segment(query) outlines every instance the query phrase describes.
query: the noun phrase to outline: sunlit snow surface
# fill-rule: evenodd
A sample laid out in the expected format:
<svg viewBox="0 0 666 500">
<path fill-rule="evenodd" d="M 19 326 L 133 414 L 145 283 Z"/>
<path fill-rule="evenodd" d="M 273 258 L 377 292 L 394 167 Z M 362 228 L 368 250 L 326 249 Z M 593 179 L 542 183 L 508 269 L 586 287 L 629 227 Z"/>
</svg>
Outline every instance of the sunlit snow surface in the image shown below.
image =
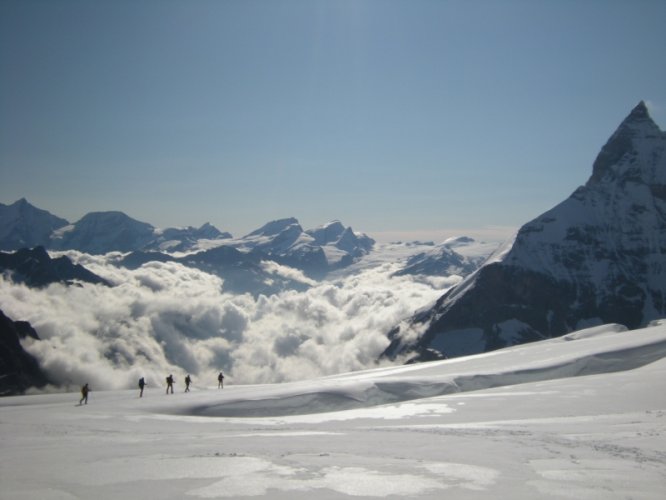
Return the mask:
<svg viewBox="0 0 666 500">
<path fill-rule="evenodd" d="M 371 370 L 285 384 L 197 388 L 186 394 L 164 395 L 164 387 L 149 387 L 141 400 L 136 391 L 91 392 L 88 405 L 78 406 L 78 393 L 0 398 L 0 497 L 4 499 L 130 499 L 267 498 L 286 499 L 353 498 L 661 499 L 666 489 L 666 326 L 657 325 L 631 332 L 610 324 L 542 342 L 454 360 Z"/>
</svg>

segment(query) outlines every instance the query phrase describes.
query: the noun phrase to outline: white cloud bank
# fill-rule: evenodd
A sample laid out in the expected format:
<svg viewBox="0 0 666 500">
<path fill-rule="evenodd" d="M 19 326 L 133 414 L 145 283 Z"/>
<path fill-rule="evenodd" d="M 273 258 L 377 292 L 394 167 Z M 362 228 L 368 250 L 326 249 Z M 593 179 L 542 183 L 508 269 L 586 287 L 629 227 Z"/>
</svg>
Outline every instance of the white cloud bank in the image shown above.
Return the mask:
<svg viewBox="0 0 666 500">
<path fill-rule="evenodd" d="M 61 385 L 74 387 L 88 381 L 94 389 L 114 389 L 134 387 L 142 375 L 152 387 L 163 386 L 166 375 L 173 373 L 182 390 L 184 374 L 191 373 L 196 386 L 215 386 L 217 373 L 223 369 L 229 383 L 266 383 L 296 380 L 372 367 L 389 342 L 385 334 L 401 320 L 440 296 L 457 279 L 417 280 L 410 277 L 389 278 L 397 268 L 396 264 L 379 263 L 354 275 L 320 283 L 305 292 L 290 291 L 271 296 L 232 295 L 221 292 L 222 279 L 177 263 L 149 263 L 134 271 L 112 265 L 119 255 L 95 256 L 71 252 L 68 256 L 116 285 L 111 288 L 97 285 L 67 286 L 56 284 L 43 289 L 32 289 L 0 278 L 0 307 L 11 319 L 29 321 L 39 333 L 41 341 L 24 343 L 50 376 Z"/>
</svg>

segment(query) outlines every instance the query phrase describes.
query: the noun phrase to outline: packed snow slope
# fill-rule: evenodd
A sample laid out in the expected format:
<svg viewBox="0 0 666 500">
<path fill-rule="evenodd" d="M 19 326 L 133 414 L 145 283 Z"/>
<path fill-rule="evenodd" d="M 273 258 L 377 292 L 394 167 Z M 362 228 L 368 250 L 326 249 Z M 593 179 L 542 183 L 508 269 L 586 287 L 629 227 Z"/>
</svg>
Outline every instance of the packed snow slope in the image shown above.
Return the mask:
<svg viewBox="0 0 666 500">
<path fill-rule="evenodd" d="M 463 358 L 349 373 L 299 382 L 269 385 L 205 387 L 217 382 L 213 372 L 189 393 L 164 394 L 164 387 L 148 387 L 142 399 L 136 391 L 91 392 L 88 405 L 78 406 L 79 395 L 72 393 L 9 397 L 0 400 L 0 499 L 108 499 L 261 498 L 284 499 L 369 498 L 662 499 L 666 481 L 666 324 L 657 323 L 631 332 L 618 325 L 607 325 L 572 333 L 562 337 Z"/>
</svg>

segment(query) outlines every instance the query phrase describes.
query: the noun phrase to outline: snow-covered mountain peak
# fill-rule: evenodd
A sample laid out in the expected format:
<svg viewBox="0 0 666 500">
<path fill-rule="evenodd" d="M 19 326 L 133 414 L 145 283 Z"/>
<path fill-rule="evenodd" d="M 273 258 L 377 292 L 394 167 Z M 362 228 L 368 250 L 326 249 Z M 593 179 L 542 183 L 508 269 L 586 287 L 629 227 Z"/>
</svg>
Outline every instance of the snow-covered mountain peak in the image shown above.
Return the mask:
<svg viewBox="0 0 666 500">
<path fill-rule="evenodd" d="M 144 246 L 155 238 L 155 228 L 150 224 L 138 221 L 119 211 L 107 211 L 105 212 L 92 212 L 87 214 L 78 221 L 71 230 L 60 232 L 57 236 L 61 237 L 53 242 L 55 247 L 61 249 L 70 249 L 74 248 L 89 253 L 98 254 L 113 251 L 130 251 Z"/>
<path fill-rule="evenodd" d="M 314 229 L 308 230 L 307 233 L 314 237 L 316 245 L 325 245 L 337 242 L 346 229 L 342 223 L 338 220 L 335 220 Z"/>
<path fill-rule="evenodd" d="M 0 250 L 14 250 L 26 247 L 47 246 L 52 232 L 67 225 L 68 221 L 31 205 L 24 197 L 9 205 L 0 204 Z"/>
<path fill-rule="evenodd" d="M 342 233 L 335 244 L 336 247 L 349 252 L 353 252 L 359 245 L 359 240 L 351 227 L 347 227 Z"/>
<path fill-rule="evenodd" d="M 600 182 L 615 182 L 619 179 L 631 181 L 639 180 L 649 184 L 656 182 L 662 183 L 666 182 L 666 168 L 664 168 L 664 144 L 666 140 L 666 135 L 651 118 L 645 104 L 642 100 L 622 122 L 603 147 L 593 164 L 593 173 L 586 186 L 592 186 Z"/>
<path fill-rule="evenodd" d="M 351 227 L 345 227 L 339 220 L 335 220 L 324 225 L 314 229 L 306 231 L 309 235 L 313 237 L 315 244 L 323 246 L 331 246 L 357 257 L 366 253 L 371 249 L 374 244 L 374 240 L 362 233 L 356 233 Z"/>
<path fill-rule="evenodd" d="M 641 100 L 630 113 L 625 120 L 625 122 L 630 123 L 636 123 L 640 122 L 649 121 L 654 124 L 649 114 L 647 106 L 643 100 Z"/>
<path fill-rule="evenodd" d="M 301 233 L 303 230 L 296 218 L 290 217 L 291 218 L 280 219 L 269 222 L 258 229 L 245 236 L 245 238 L 249 238 L 263 236 L 275 236 L 287 230 L 291 230 L 298 229 Z"/>
<path fill-rule="evenodd" d="M 152 225 L 134 219 L 122 212 L 118 211 L 105 211 L 103 212 L 91 212 L 85 215 L 78 221 L 75 224 L 77 230 L 87 232 L 92 236 L 102 236 L 108 232 L 124 232 L 128 230 L 151 236 L 155 234 L 155 229 Z"/>
<path fill-rule="evenodd" d="M 361 233 L 356 233 L 349 227 L 345 227 L 340 221 L 336 220 L 305 232 L 295 217 L 270 222 L 237 241 L 237 246 L 247 251 L 259 250 L 273 257 L 279 259 L 281 263 L 306 270 L 313 275 L 322 275 L 330 269 L 348 265 L 356 258 L 366 254 L 372 247 L 375 241 Z"/>
<path fill-rule="evenodd" d="M 652 252 L 658 239 L 662 239 L 666 204 L 666 136 L 650 117 L 645 104 L 641 101 L 615 131 L 601 150 L 594 163 L 592 175 L 585 185 L 577 189 L 570 197 L 521 228 L 514 245 L 504 262 L 539 271 L 545 270 L 559 278 L 571 275 L 575 267 L 578 275 L 585 267 L 587 275 L 608 276 L 609 271 L 604 264 L 617 259 L 620 254 L 624 259 L 633 260 L 629 254 L 639 255 Z M 588 256 L 582 253 L 588 248 Z"/>
<path fill-rule="evenodd" d="M 29 205 L 30 205 L 26 198 L 24 197 L 22 197 L 13 204 L 16 208 L 21 209 L 23 209 Z"/>
<path fill-rule="evenodd" d="M 559 335 L 587 326 L 608 322 L 619 323 L 634 329 L 666 314 L 666 259 L 663 252 L 666 242 L 666 136 L 652 120 L 644 103 L 639 103 L 613 134 L 595 160 L 592 177 L 564 201 L 521 227 L 514 241 L 486 261 L 483 266 L 442 297 L 428 313 L 416 315 L 408 331 L 422 340 L 407 346 L 423 356 L 430 350 L 456 356 Z M 398 328 L 387 354 L 395 354 L 406 350 Z"/>
<path fill-rule="evenodd" d="M 218 238 L 225 234 L 220 231 L 214 226 L 208 222 L 206 222 L 197 230 L 201 237 L 211 239 Z"/>
</svg>

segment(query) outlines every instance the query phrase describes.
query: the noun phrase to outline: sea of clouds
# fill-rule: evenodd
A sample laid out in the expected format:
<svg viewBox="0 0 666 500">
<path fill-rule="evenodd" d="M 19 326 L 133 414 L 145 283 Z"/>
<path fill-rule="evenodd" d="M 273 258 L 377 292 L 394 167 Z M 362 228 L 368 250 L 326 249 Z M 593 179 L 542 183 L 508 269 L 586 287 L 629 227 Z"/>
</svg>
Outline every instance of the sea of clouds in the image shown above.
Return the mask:
<svg viewBox="0 0 666 500">
<path fill-rule="evenodd" d="M 33 289 L 0 276 L 0 304 L 6 315 L 15 320 L 29 321 L 37 331 L 41 341 L 24 340 L 24 347 L 37 358 L 45 371 L 62 388 L 75 388 L 87 381 L 95 389 L 116 389 L 136 387 L 138 378 L 144 376 L 150 387 L 163 387 L 166 375 L 172 373 L 180 385 L 188 372 L 200 387 L 216 385 L 218 371 L 224 371 L 227 383 L 267 383 L 297 380 L 373 367 L 389 342 L 386 334 L 401 321 L 436 300 L 445 290 L 459 281 L 459 277 L 420 279 L 408 276 L 391 277 L 401 264 L 378 259 L 372 264 L 312 285 L 307 291 L 289 291 L 269 296 L 235 295 L 221 292 L 222 281 L 219 277 L 175 263 L 150 262 L 133 271 L 116 265 L 120 255 L 93 256 L 76 252 L 66 252 L 70 258 L 113 283 L 113 287 L 85 284 L 76 287 L 54 284 L 42 289 Z M 295 270 L 278 266 L 273 271 L 294 276 Z"/>
</svg>

